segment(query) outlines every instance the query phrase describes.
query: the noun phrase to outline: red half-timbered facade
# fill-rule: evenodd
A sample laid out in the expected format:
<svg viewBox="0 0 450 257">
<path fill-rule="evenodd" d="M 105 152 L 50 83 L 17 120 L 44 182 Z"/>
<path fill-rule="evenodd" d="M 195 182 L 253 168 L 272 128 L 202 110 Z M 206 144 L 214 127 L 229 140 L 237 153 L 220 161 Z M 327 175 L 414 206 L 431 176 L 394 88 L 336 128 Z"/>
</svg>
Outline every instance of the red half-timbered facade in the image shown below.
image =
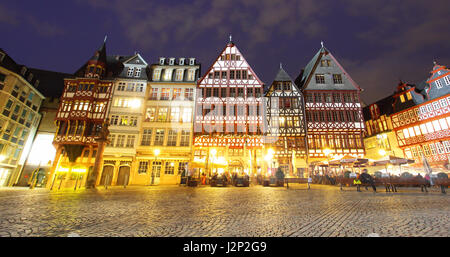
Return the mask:
<svg viewBox="0 0 450 257">
<path fill-rule="evenodd" d="M 450 98 L 449 94 L 450 90 L 450 70 L 443 66 L 435 64 L 430 77 L 425 81 L 416 85 L 400 83 L 395 94 L 394 108 L 397 107 L 396 113 L 392 115 L 392 123 L 397 139 L 400 148 L 403 150 L 406 157 L 415 160 L 414 166 L 422 167 L 424 156 L 435 171 L 442 170 L 447 170 L 444 165 L 448 165 L 450 156 Z"/>
<path fill-rule="evenodd" d="M 103 123 L 105 123 L 111 99 L 113 87 L 113 80 L 106 78 L 111 76 L 112 72 L 107 65 L 106 47 L 104 42 L 101 47 L 97 50 L 87 63 L 80 68 L 73 77 L 64 79 L 64 90 L 60 100 L 60 105 L 55 119 L 57 130 L 53 142 L 57 150 L 51 176 L 47 186 L 53 188 L 55 181 L 64 187 L 69 187 L 79 183 L 80 187 L 85 181 L 87 172 L 92 169 L 96 154 L 98 144 L 95 140 L 99 135 Z"/>
<path fill-rule="evenodd" d="M 302 89 L 305 99 L 309 162 L 319 161 L 334 158 L 338 158 L 348 155 L 363 157 L 365 152 L 363 143 L 364 123 L 360 98 L 361 89 L 343 68 L 332 54 L 322 44 L 321 48 L 307 65 L 296 80 L 296 82 Z"/>
<path fill-rule="evenodd" d="M 194 127 L 194 159 L 200 159 L 205 160 L 205 169 L 210 171 L 209 164 L 213 165 L 215 159 L 228 164 L 224 171 L 235 172 L 255 172 L 260 166 L 263 143 L 262 133 L 264 122 L 263 118 L 264 114 L 263 84 L 252 69 L 234 43 L 230 41 L 198 83 L 196 93 Z"/>
</svg>

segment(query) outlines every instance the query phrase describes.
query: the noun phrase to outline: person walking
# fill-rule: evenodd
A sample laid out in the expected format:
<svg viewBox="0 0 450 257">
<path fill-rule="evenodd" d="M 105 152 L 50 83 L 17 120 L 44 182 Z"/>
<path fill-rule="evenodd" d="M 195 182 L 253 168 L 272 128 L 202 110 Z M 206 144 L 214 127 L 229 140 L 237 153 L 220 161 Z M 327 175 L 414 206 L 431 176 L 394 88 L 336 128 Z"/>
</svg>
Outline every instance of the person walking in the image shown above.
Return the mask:
<svg viewBox="0 0 450 257">
<path fill-rule="evenodd" d="M 359 178 L 355 178 L 353 182 L 355 186 L 356 184 L 357 190 L 357 192 L 361 192 L 360 188 L 361 182 L 361 180 Z"/>
<path fill-rule="evenodd" d="M 308 176 L 307 182 L 308 190 L 310 190 L 310 184 L 312 183 L 312 179 L 311 176 Z"/>
</svg>

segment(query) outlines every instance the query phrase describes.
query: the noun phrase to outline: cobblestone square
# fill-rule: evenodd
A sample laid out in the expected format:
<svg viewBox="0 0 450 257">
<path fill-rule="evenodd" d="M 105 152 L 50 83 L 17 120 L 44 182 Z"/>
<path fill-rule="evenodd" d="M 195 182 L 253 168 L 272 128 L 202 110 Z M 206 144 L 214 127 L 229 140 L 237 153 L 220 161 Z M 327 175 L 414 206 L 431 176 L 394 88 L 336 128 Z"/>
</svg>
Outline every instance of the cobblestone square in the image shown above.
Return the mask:
<svg viewBox="0 0 450 257">
<path fill-rule="evenodd" d="M 50 191 L 46 189 L 26 189 L 6 188 L 0 190 L 0 237 L 15 236 L 98 236 L 111 237 L 134 236 L 160 236 L 167 237 L 192 236 L 197 237 L 220 236 L 331 237 L 354 236 L 359 237 L 375 233 L 383 237 L 426 236 L 450 237 L 450 198 L 448 194 L 441 194 L 436 188 L 425 194 L 420 192 L 420 188 L 401 188 L 398 193 L 386 193 L 380 188 L 378 193 L 364 190 L 360 194 L 353 188 L 345 188 L 341 192 L 338 187 L 315 185 L 308 192 L 305 185 L 290 185 L 290 189 L 255 186 L 244 188 L 229 187 L 223 188 L 204 187 L 194 188 L 171 186 L 137 187 L 84 190 Z"/>
</svg>

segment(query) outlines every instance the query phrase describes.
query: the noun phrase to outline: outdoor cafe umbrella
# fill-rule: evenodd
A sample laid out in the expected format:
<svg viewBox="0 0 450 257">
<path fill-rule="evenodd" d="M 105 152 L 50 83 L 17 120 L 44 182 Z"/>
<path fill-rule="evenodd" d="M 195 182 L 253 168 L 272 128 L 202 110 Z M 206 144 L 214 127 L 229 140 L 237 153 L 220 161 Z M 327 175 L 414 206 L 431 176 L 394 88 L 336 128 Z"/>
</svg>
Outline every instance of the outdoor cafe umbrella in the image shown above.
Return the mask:
<svg viewBox="0 0 450 257">
<path fill-rule="evenodd" d="M 343 165 L 351 165 L 352 171 L 353 174 L 353 167 L 361 167 L 361 165 L 367 163 L 368 161 L 368 159 L 360 158 L 349 155 L 346 155 L 340 159 L 339 162 Z"/>
<path fill-rule="evenodd" d="M 373 166 L 378 166 L 383 165 L 381 166 L 386 166 L 386 172 L 387 170 L 387 164 L 399 165 L 400 171 L 401 173 L 401 165 L 403 164 L 414 163 L 414 160 L 398 157 L 390 155 L 377 161 L 375 161 L 373 162 Z"/>
</svg>

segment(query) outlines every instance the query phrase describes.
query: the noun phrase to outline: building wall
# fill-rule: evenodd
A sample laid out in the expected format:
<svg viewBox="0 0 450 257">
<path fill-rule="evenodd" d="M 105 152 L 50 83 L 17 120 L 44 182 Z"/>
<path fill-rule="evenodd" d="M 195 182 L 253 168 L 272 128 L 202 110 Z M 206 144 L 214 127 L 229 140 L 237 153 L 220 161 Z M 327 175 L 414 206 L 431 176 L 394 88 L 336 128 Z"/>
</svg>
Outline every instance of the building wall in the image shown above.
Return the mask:
<svg viewBox="0 0 450 257">
<path fill-rule="evenodd" d="M 0 186 L 11 186 L 16 183 L 17 177 L 24 162 L 25 157 L 31 147 L 31 143 L 37 128 L 40 118 L 39 109 L 44 96 L 41 94 L 26 80 L 22 76 L 3 67 L 0 67 L 0 72 L 3 76 L 0 82 L 0 126 L 1 130 L 0 145 L 0 156 L 4 159 L 0 163 Z"/>
</svg>

